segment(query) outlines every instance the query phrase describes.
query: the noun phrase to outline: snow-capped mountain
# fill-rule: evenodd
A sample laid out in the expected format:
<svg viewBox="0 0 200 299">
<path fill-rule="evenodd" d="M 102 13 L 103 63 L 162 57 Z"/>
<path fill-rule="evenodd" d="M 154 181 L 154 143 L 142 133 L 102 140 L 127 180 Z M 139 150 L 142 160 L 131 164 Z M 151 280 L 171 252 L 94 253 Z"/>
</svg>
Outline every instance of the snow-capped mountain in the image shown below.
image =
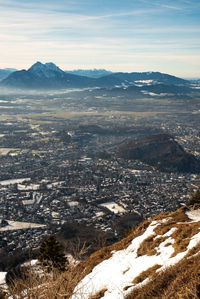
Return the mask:
<svg viewBox="0 0 200 299">
<path fill-rule="evenodd" d="M 122 86 L 120 87 L 128 86 L 132 86 L 140 88 L 144 86 L 149 87 L 155 84 L 170 86 L 165 89 L 171 88 L 175 85 L 179 85 L 178 87 L 185 85 L 189 85 L 189 81 L 170 75 L 157 72 L 147 72 L 139 73 L 135 72 L 129 73 L 118 73 L 106 74 L 99 78 L 93 78 L 81 75 L 65 72 L 57 66 L 51 62 L 43 64 L 41 62 L 37 62 L 27 70 L 17 71 L 12 73 L 6 78 L 1 81 L 0 86 L 4 87 L 24 89 L 55 89 L 75 88 L 96 87 L 104 87 L 113 88 L 117 86 Z"/>
<path fill-rule="evenodd" d="M 93 79 L 91 78 L 84 77 L 71 74 L 67 74 L 54 64 L 52 62 L 43 64 L 41 62 L 37 62 L 27 70 L 17 71 L 9 75 L 6 79 L 2 80 L 0 85 L 3 87 L 22 89 L 32 89 L 37 90 L 43 89 L 45 90 L 52 89 L 56 90 L 57 89 L 67 88 L 93 86 Z"/>
<path fill-rule="evenodd" d="M 65 72 L 63 71 L 57 66 L 53 63 L 48 63 L 42 64 L 41 62 L 37 62 L 29 68 L 28 71 L 30 73 L 41 78 L 55 78 L 59 76 L 63 78 L 64 76 L 65 78 Z"/>
</svg>

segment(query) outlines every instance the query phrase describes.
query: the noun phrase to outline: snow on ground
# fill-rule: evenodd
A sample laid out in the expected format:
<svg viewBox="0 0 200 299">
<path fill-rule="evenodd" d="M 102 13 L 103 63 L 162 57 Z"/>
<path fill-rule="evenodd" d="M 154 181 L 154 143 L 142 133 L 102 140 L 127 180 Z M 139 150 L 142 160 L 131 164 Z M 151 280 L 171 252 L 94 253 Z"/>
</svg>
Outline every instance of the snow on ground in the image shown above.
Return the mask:
<svg viewBox="0 0 200 299">
<path fill-rule="evenodd" d="M 18 187 L 17 187 L 19 191 L 23 191 L 38 190 L 40 188 L 40 184 L 33 184 L 27 185 L 19 184 L 18 182 Z"/>
<path fill-rule="evenodd" d="M 171 257 L 174 251 L 173 245 L 174 241 L 171 237 L 172 233 L 176 230 L 176 227 L 170 229 L 164 236 L 169 237 L 156 248 L 158 255 L 148 256 L 149 255 L 138 256 L 137 251 L 143 241 L 154 234 L 154 229 L 162 223 L 166 222 L 166 218 L 165 220 L 153 221 L 146 230 L 143 235 L 136 237 L 126 249 L 114 252 L 111 258 L 105 260 L 96 266 L 91 273 L 86 276 L 76 287 L 74 291 L 74 295 L 70 299 L 86 299 L 105 289 L 106 290 L 102 298 L 111 299 L 123 299 L 128 293 L 132 291 L 135 286 L 139 286 L 140 284 L 134 284 L 132 281 L 144 271 L 156 265 L 160 265 L 159 271 L 180 261 L 187 253 L 191 249 L 200 241 L 200 232 L 192 237 L 186 251 L 178 253 L 176 256 Z M 146 282 L 150 279 L 146 278 L 141 284 L 147 283 Z"/>
<path fill-rule="evenodd" d="M 39 224 L 35 223 L 24 222 L 20 222 L 8 220 L 5 221 L 7 221 L 9 225 L 0 228 L 0 232 L 5 231 L 17 230 L 21 229 L 25 229 L 36 228 L 45 227 L 46 225 Z"/>
<path fill-rule="evenodd" d="M 196 222 L 200 221 L 200 209 L 195 210 L 187 211 L 186 213 L 188 217 L 188 218 L 192 220 L 192 222 Z"/>
<path fill-rule="evenodd" d="M 0 185 L 4 186 L 12 184 L 21 183 L 25 181 L 29 181 L 32 179 L 28 178 L 21 178 L 19 179 L 12 179 L 0 181 Z"/>
<path fill-rule="evenodd" d="M 30 260 L 26 262 L 23 263 L 22 266 L 28 266 L 26 267 L 30 266 L 34 266 L 39 264 L 39 261 L 37 259 L 34 259 Z"/>
<path fill-rule="evenodd" d="M 143 83 L 149 85 L 150 85 L 155 81 L 153 80 L 138 80 L 134 82 L 137 83 Z"/>
<path fill-rule="evenodd" d="M 100 204 L 100 206 L 104 207 L 115 213 L 121 213 L 125 212 L 125 209 L 114 202 L 105 202 L 107 203 Z"/>
<path fill-rule="evenodd" d="M 0 272 L 0 286 L 4 285 L 6 283 L 5 280 L 7 272 Z"/>
<path fill-rule="evenodd" d="M 18 150 L 19 149 L 11 148 L 0 148 L 0 155 L 3 156 L 7 155 L 10 151 Z M 5 109 L 5 106 L 4 107 Z"/>
</svg>

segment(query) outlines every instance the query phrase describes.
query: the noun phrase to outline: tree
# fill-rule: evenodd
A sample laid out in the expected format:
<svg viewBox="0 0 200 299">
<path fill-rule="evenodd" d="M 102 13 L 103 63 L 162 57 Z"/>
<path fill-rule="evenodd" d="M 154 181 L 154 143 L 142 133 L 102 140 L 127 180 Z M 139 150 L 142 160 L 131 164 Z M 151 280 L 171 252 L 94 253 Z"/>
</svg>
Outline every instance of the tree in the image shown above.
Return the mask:
<svg viewBox="0 0 200 299">
<path fill-rule="evenodd" d="M 197 190 L 189 200 L 187 205 L 190 206 L 196 204 L 200 204 L 200 190 Z"/>
<path fill-rule="evenodd" d="M 39 254 L 38 259 L 40 262 L 42 266 L 46 268 L 48 272 L 53 271 L 51 270 L 56 269 L 61 272 L 65 270 L 68 263 L 68 261 L 63 252 L 61 244 L 57 241 L 56 237 L 54 234 L 50 234 L 47 239 L 44 240 L 41 244 L 39 248 Z"/>
</svg>

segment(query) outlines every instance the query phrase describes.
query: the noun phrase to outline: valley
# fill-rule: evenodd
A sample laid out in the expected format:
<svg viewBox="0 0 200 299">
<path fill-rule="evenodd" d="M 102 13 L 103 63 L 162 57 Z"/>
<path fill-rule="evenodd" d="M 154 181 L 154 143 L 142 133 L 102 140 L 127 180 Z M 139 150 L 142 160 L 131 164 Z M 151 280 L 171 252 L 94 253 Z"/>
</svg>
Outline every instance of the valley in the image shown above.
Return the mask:
<svg viewBox="0 0 200 299">
<path fill-rule="evenodd" d="M 26 91 L 15 93 L 1 93 L 0 110 L 0 152 L 1 156 L 0 173 L 0 218 L 8 222 L 7 230 L 5 224 L 0 229 L 1 238 L 0 240 L 2 257 L 5 253 L 14 254 L 19 247 L 24 251 L 37 248 L 42 239 L 53 231 L 59 233 L 63 225 L 74 223 L 92 227 L 105 233 L 109 241 L 121 238 L 125 230 L 135 225 L 145 219 L 165 211 L 171 211 L 185 204 L 191 195 L 199 186 L 199 173 L 190 171 L 182 172 L 160 170 L 139 159 L 128 160 L 120 157 L 116 154 L 119 147 L 134 139 L 160 134 L 169 134 L 189 153 L 199 160 L 200 154 L 199 137 L 199 123 L 200 97 L 198 93 L 178 94 L 140 95 L 131 90 L 125 93 L 123 88 L 85 88 L 44 92 L 38 91 Z M 27 227 L 18 225 L 16 229 L 9 226 L 10 221 L 21 222 L 27 222 Z"/>
</svg>

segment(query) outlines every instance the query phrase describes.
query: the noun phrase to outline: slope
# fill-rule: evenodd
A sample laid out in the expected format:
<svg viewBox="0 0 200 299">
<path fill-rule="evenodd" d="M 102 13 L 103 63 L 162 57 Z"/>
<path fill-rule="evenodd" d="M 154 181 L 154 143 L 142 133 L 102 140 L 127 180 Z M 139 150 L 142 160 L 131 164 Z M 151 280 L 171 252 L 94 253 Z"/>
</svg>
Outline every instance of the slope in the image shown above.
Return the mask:
<svg viewBox="0 0 200 299">
<path fill-rule="evenodd" d="M 127 237 L 116 243 L 110 246 L 102 248 L 91 255 L 88 259 L 81 261 L 76 259 L 63 274 L 55 273 L 52 276 L 47 273 L 43 276 L 40 272 L 30 269 L 29 278 L 15 281 L 6 298 L 50 298 L 93 299 L 107 298 L 110 299 L 140 299 L 153 298 L 162 299 L 199 298 L 200 292 L 200 205 L 196 205 L 188 207 L 183 207 L 171 213 L 163 213 L 145 221 L 136 227 Z"/>
<path fill-rule="evenodd" d="M 141 138 L 131 140 L 127 143 L 120 146 L 117 152 L 118 156 L 125 159 L 131 159 L 140 160 L 150 165 L 154 166 L 160 170 L 165 171 L 176 171 L 183 172 L 200 173 L 200 162 L 192 155 L 188 153 L 176 142 L 172 136 L 165 134 L 159 134 L 157 135 L 152 135 Z"/>
<path fill-rule="evenodd" d="M 200 219 L 200 209 L 192 210 L 184 207 L 174 212 L 162 214 L 138 226 L 136 230 L 125 239 L 111 247 L 105 248 L 91 255 L 90 259 L 78 266 L 79 271 L 84 270 L 86 275 L 77 285 L 71 298 L 82 298 L 107 298 L 112 299 L 132 298 L 136 298 L 136 291 L 138 298 L 148 298 L 146 292 L 146 297 L 142 297 L 143 292 L 142 287 L 153 279 L 154 283 L 158 279 L 157 286 L 163 275 L 162 281 L 165 281 L 164 277 L 171 273 L 173 280 L 178 279 L 174 271 L 172 266 L 180 272 L 181 263 L 194 268 L 196 259 L 196 254 L 199 253 L 200 245 L 200 233 L 199 229 Z M 162 296 L 163 288 L 160 282 L 160 290 L 157 290 L 158 298 L 167 298 Z M 174 288 L 174 298 L 176 292 Z M 192 290 L 197 293 L 198 290 Z M 182 268 L 182 272 L 186 270 Z M 151 294 L 149 298 L 153 297 Z M 194 296 L 193 298 L 199 298 Z"/>
</svg>

